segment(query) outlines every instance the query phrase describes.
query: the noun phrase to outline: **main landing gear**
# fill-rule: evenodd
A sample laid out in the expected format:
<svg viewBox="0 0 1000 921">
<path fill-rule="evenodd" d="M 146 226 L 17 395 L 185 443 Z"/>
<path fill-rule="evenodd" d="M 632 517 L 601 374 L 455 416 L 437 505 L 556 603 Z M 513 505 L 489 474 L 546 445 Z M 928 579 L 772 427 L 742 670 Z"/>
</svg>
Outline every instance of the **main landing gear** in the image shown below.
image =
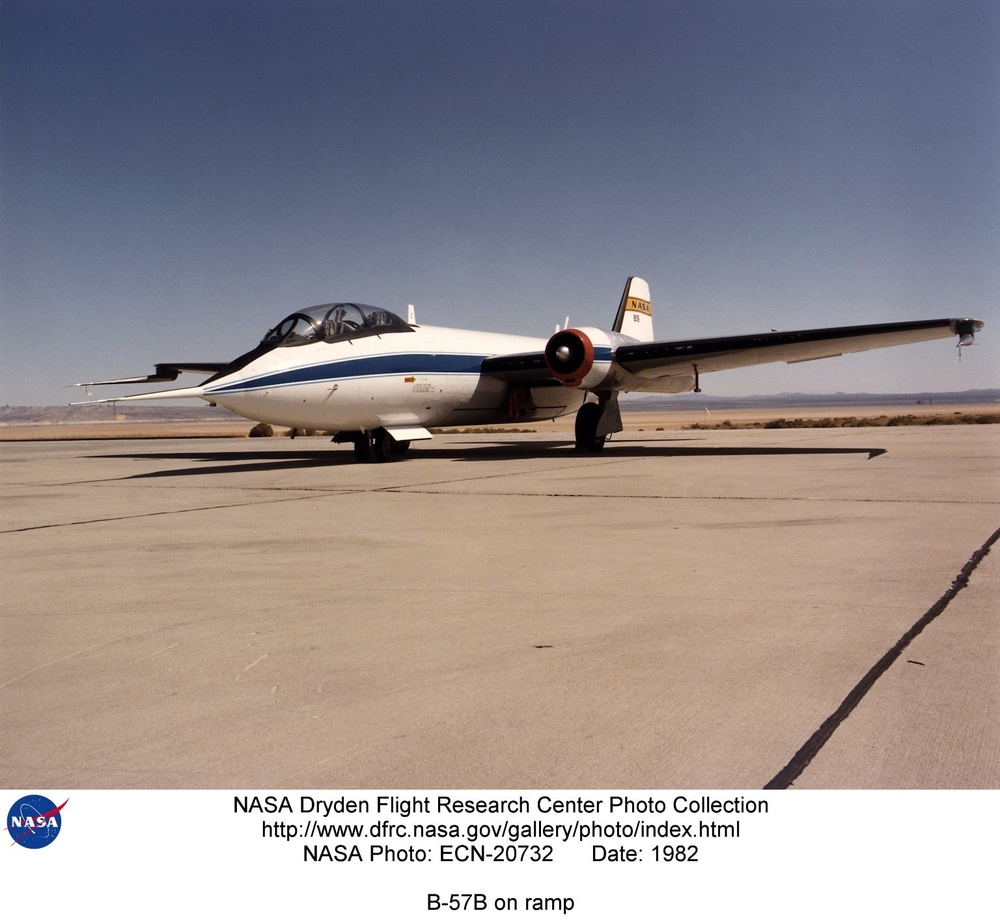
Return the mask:
<svg viewBox="0 0 1000 921">
<path fill-rule="evenodd" d="M 610 435 L 623 430 L 617 393 L 612 391 L 597 391 L 598 402 L 584 402 L 578 411 L 575 424 L 575 435 L 576 449 L 583 452 L 594 453 L 601 451 Z"/>
<path fill-rule="evenodd" d="M 607 434 L 597 436 L 597 429 L 602 413 L 602 408 L 598 403 L 586 402 L 578 410 L 575 422 L 575 437 L 576 449 L 583 452 L 594 453 L 601 451 L 607 440 Z"/>
<path fill-rule="evenodd" d="M 355 459 L 361 462 L 367 462 L 373 460 L 384 462 L 404 453 L 410 446 L 410 441 L 396 441 L 383 427 L 370 432 L 355 433 L 353 439 Z"/>
</svg>

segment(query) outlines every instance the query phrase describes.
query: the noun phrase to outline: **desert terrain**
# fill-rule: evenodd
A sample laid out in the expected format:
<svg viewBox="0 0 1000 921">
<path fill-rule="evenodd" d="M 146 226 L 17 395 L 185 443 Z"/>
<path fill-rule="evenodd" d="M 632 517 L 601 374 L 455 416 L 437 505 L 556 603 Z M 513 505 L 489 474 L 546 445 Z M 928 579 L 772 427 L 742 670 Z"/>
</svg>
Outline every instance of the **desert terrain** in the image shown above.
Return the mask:
<svg viewBox="0 0 1000 921">
<path fill-rule="evenodd" d="M 700 402 L 691 395 L 665 400 L 621 400 L 624 433 L 681 430 L 691 428 L 738 428 L 761 427 L 783 420 L 791 427 L 828 427 L 837 419 L 836 427 L 967 422 L 1000 422 L 1000 390 L 965 394 L 900 395 L 897 401 L 888 396 L 846 395 L 807 397 L 797 394 L 742 399 L 708 398 Z M 105 405 L 70 407 L 3 407 L 0 411 L 0 441 L 41 441 L 168 438 L 247 438 L 255 423 L 217 407 L 116 407 Z M 498 427 L 493 431 L 572 434 L 575 417 L 571 415 L 553 421 Z M 275 426 L 275 437 L 291 435 L 289 429 Z M 317 435 L 322 434 L 298 432 L 296 436 Z"/>
</svg>

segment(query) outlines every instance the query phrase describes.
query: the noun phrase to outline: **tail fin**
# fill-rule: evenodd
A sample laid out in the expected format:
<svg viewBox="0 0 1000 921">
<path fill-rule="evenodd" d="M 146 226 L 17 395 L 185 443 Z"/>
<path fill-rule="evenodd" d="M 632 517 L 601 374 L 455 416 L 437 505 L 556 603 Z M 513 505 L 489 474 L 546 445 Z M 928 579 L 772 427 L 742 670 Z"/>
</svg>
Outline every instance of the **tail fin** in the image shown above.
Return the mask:
<svg viewBox="0 0 1000 921">
<path fill-rule="evenodd" d="M 639 277 L 629 277 L 624 290 L 612 329 L 643 343 L 654 341 L 650 294 L 647 282 Z"/>
</svg>

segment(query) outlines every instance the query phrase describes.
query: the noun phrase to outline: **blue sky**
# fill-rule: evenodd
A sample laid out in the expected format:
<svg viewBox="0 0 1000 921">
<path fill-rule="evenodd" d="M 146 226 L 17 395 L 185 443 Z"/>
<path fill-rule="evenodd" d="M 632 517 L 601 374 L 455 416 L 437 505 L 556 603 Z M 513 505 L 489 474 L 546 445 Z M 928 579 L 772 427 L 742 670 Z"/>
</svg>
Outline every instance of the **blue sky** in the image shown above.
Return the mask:
<svg viewBox="0 0 1000 921">
<path fill-rule="evenodd" d="M 959 390 L 1000 386 L 1000 4 L 959 0 L 720 0 L 605 2 L 594 0 L 366 0 L 4 0 L 0 13 L 0 404 L 53 405 L 76 397 L 63 383 L 150 371 L 155 360 L 224 361 L 252 347 L 268 327 L 295 308 L 335 300 L 359 300 L 403 312 L 412 302 L 421 322 L 546 336 L 567 314 L 575 325 L 609 325 L 627 275 L 645 276 L 652 290 L 658 339 L 974 314 L 988 321 L 979 345 L 961 355 L 946 341 L 790 367 L 783 365 L 714 375 L 702 381 L 706 393 Z"/>
</svg>

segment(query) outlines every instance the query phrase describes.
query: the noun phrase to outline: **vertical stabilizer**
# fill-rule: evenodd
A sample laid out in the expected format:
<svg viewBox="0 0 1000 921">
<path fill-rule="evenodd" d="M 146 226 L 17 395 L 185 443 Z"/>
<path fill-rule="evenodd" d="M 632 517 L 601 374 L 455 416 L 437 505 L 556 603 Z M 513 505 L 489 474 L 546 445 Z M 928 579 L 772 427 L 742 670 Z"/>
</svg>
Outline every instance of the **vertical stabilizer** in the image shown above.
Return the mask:
<svg viewBox="0 0 1000 921">
<path fill-rule="evenodd" d="M 627 282 L 620 303 L 613 327 L 614 331 L 630 337 L 640 342 L 650 342 L 654 341 L 650 294 L 647 282 L 639 277 L 630 277 Z"/>
</svg>

